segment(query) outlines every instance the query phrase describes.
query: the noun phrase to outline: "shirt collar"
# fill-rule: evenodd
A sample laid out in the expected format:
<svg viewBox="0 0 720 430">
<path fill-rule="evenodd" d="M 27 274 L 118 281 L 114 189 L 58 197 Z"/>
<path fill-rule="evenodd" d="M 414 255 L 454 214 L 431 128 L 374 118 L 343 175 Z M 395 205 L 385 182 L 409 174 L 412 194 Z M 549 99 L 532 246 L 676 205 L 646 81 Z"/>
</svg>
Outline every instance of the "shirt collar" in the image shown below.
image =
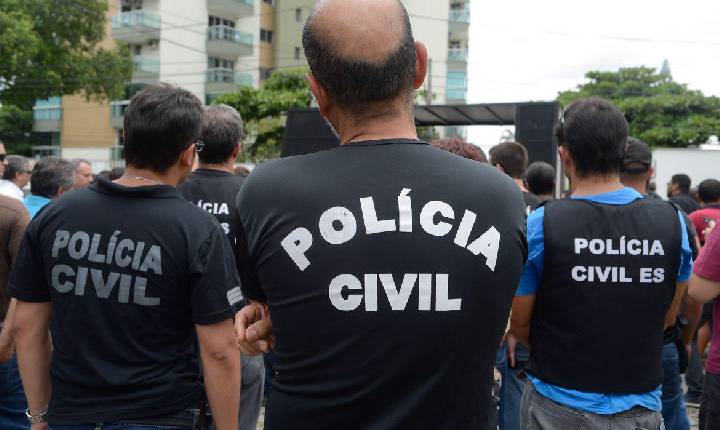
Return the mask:
<svg viewBox="0 0 720 430">
<path fill-rule="evenodd" d="M 579 200 L 586 200 L 604 204 L 612 204 L 621 205 L 628 204 L 635 200 L 644 198 L 642 194 L 633 189 L 625 186 L 624 188 L 610 192 L 585 196 L 571 196 L 572 199 Z"/>
</svg>

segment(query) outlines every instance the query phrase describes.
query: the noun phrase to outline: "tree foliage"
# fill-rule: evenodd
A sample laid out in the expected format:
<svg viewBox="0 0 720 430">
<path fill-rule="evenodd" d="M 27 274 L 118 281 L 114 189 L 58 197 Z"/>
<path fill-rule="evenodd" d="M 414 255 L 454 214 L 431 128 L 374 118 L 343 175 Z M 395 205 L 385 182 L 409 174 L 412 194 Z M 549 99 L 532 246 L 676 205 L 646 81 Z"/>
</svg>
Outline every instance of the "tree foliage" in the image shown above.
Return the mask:
<svg viewBox="0 0 720 430">
<path fill-rule="evenodd" d="M 24 110 L 12 105 L 0 106 L 0 141 L 4 143 L 8 153 L 30 156 L 32 152 L 32 146 L 35 142 L 30 132 L 33 124 L 32 111 Z"/>
<path fill-rule="evenodd" d="M 310 92 L 305 77 L 307 70 L 302 68 L 277 71 L 258 88 L 242 87 L 237 92 L 231 93 L 219 97 L 213 102 L 230 105 L 239 111 L 245 123 L 247 137 L 240 160 L 256 162 L 279 157 L 285 129 L 286 112 L 291 108 L 298 107 L 309 107 L 311 100 Z"/>
<path fill-rule="evenodd" d="M 592 96 L 605 98 L 616 104 L 625 114 L 630 126 L 630 134 L 654 146 L 685 147 L 689 144 L 697 144 L 705 142 L 710 135 L 720 134 L 720 98 L 705 96 L 699 91 L 689 89 L 686 85 L 675 82 L 667 71 L 658 73 L 655 69 L 646 67 L 622 68 L 616 72 L 591 71 L 586 74 L 588 82 L 580 85 L 574 90 L 561 92 L 557 99 L 564 107 L 578 99 Z"/>
<path fill-rule="evenodd" d="M 118 46 L 112 50 L 97 47 L 105 36 L 106 14 L 108 7 L 108 0 L 0 0 L 0 93 L 0 103 L 16 105 L 22 109 L 29 109 L 37 99 L 83 92 L 90 97 L 107 99 L 122 95 L 124 82 L 130 79 L 132 72 L 132 64 L 127 46 Z"/>
</svg>

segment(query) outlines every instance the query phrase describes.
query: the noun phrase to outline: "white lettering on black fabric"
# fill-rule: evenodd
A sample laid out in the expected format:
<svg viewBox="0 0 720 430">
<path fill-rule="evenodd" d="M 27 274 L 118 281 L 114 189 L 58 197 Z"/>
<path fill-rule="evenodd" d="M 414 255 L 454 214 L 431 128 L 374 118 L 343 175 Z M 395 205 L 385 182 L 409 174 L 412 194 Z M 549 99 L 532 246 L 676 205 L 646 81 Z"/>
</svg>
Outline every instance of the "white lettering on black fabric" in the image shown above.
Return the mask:
<svg viewBox="0 0 720 430">
<path fill-rule="evenodd" d="M 116 300 L 120 303 L 129 303 L 132 289 L 132 303 L 145 306 L 156 306 L 160 304 L 160 298 L 147 296 L 147 278 L 144 274 L 162 275 L 162 249 L 157 245 L 151 245 L 146 250 L 145 242 L 136 242 L 128 238 L 120 238 L 121 232 L 116 230 L 109 238 L 97 233 L 92 234 L 82 231 L 73 232 L 58 230 L 55 235 L 50 256 L 57 259 L 64 253 L 71 259 L 80 262 L 84 260 L 86 265 L 71 266 L 67 264 L 57 264 L 51 268 L 51 286 L 60 293 L 73 293 L 79 296 L 85 296 L 90 289 L 99 299 Z M 139 274 L 132 275 L 118 272 L 113 268 L 127 269 L 130 265 Z M 117 295 L 112 293 L 117 289 Z"/>
<path fill-rule="evenodd" d="M 617 239 L 583 238 L 574 238 L 573 243 L 574 255 L 610 255 L 649 256 L 665 256 L 663 244 L 659 240 L 637 239 L 623 236 Z M 637 277 L 633 278 L 626 267 L 616 266 L 574 266 L 571 270 L 570 276 L 576 283 L 599 283 L 624 284 L 633 283 L 635 279 L 641 284 L 656 284 L 663 283 L 665 279 L 664 268 L 650 268 L 646 267 L 640 268 Z"/>
</svg>

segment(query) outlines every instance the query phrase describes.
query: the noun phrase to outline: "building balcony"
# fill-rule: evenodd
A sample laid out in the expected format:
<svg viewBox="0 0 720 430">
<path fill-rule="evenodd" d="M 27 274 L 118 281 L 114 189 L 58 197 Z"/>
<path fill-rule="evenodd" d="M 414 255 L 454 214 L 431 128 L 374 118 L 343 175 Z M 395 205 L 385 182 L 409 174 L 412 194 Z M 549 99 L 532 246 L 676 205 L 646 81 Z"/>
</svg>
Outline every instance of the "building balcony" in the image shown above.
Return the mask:
<svg viewBox="0 0 720 430">
<path fill-rule="evenodd" d="M 226 26 L 211 26 L 208 30 L 207 52 L 208 56 L 215 57 L 225 58 L 234 60 L 238 57 L 243 56 L 252 55 L 254 46 L 254 39 L 252 34 L 241 32 L 232 27 Z"/>
<path fill-rule="evenodd" d="M 135 56 L 133 60 L 134 70 L 133 68 L 132 83 L 159 83 L 160 67 L 160 63 L 158 58 L 153 58 L 141 56 Z"/>
<path fill-rule="evenodd" d="M 160 38 L 161 19 L 159 15 L 149 12 L 141 10 L 121 13 L 112 17 L 112 36 L 117 40 L 129 43 L 142 43 L 152 39 L 156 39 Z"/>
<path fill-rule="evenodd" d="M 253 0 L 208 0 L 208 10 L 211 15 L 220 16 L 224 18 L 236 20 L 245 17 L 252 16 L 254 12 L 254 7 Z"/>
<path fill-rule="evenodd" d="M 62 106 L 60 97 L 53 97 L 46 100 L 37 100 L 33 109 L 33 131 L 36 132 L 46 133 L 51 132 L 60 132 L 62 127 Z"/>
<path fill-rule="evenodd" d="M 468 49 L 464 48 L 448 48 L 448 62 L 459 63 L 467 63 L 468 59 Z"/>
<path fill-rule="evenodd" d="M 111 119 L 110 121 L 112 126 L 117 129 L 122 129 L 123 125 L 124 115 L 129 105 L 129 100 L 122 100 L 120 101 L 113 101 L 110 103 L 111 111 Z"/>
<path fill-rule="evenodd" d="M 466 25 L 470 23 L 470 11 L 469 7 L 458 9 L 450 9 L 449 20 L 451 24 L 459 24 Z"/>
<path fill-rule="evenodd" d="M 252 75 L 246 73 L 236 72 L 231 69 L 221 68 L 212 68 L 206 71 L 206 93 L 214 95 L 222 94 L 235 91 L 242 86 L 253 86 L 253 80 Z"/>
</svg>

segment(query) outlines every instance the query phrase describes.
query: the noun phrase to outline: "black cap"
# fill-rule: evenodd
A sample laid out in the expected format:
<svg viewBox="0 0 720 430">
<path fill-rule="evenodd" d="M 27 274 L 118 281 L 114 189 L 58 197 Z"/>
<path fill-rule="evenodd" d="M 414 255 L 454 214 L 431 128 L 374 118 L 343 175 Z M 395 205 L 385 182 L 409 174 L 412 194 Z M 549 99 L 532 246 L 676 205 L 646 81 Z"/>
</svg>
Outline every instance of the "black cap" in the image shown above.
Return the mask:
<svg viewBox="0 0 720 430">
<path fill-rule="evenodd" d="M 635 138 L 629 138 L 628 144 L 623 163 L 623 171 L 630 173 L 641 173 L 646 171 L 652 164 L 652 152 L 647 144 Z M 640 165 L 644 165 L 644 167 L 638 166 Z"/>
</svg>

